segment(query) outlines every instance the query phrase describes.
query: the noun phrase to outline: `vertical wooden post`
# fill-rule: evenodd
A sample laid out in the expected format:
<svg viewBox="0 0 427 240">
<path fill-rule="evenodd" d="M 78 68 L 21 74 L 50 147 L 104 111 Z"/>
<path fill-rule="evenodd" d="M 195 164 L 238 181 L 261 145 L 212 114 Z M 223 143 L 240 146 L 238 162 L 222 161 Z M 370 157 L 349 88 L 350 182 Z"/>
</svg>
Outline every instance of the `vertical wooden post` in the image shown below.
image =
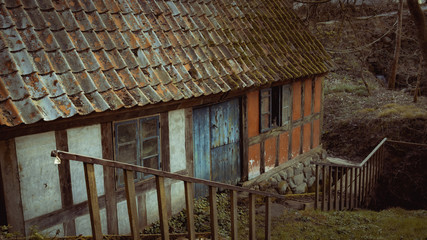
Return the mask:
<svg viewBox="0 0 427 240">
<path fill-rule="evenodd" d="M 160 223 L 160 230 L 162 238 L 162 240 L 167 240 L 170 238 L 169 233 L 168 221 L 167 210 L 166 201 L 167 201 L 165 192 L 164 181 L 164 177 L 158 176 L 156 176 L 157 197 L 158 203 L 158 207 Z"/>
<path fill-rule="evenodd" d="M 185 190 L 186 210 L 187 220 L 187 224 L 188 236 L 189 240 L 194 240 L 196 239 L 195 235 L 194 218 L 194 212 L 193 187 L 193 183 L 184 181 Z"/>
<path fill-rule="evenodd" d="M 345 187 L 344 191 L 345 189 L 344 200 L 345 198 L 344 203 L 344 209 L 348 209 L 348 193 L 349 187 L 350 187 L 348 183 L 349 173 L 349 168 L 347 167 L 345 167 Z"/>
<path fill-rule="evenodd" d="M 316 210 L 318 209 L 319 193 L 319 165 L 316 164 L 315 176 L 316 180 L 315 185 L 315 198 L 314 209 Z"/>
<path fill-rule="evenodd" d="M 335 192 L 334 190 L 334 207 L 333 205 L 334 210 L 337 210 L 338 208 L 338 167 L 336 166 L 333 168 L 335 169 L 334 178 L 334 183 L 335 183 L 334 188 Z"/>
<path fill-rule="evenodd" d="M 256 238 L 256 234 L 255 215 L 255 195 L 251 193 L 249 195 L 249 239 L 251 240 L 255 240 Z"/>
<path fill-rule="evenodd" d="M 22 201 L 21 197 L 20 184 L 18 163 L 15 143 L 15 139 L 8 139 L 10 140 L 0 141 L 0 162 L 1 178 L 2 176 L 4 198 L 6 211 L 7 223 L 12 226 L 12 231 L 20 233 L 25 237 L 25 225 L 23 211 Z"/>
<path fill-rule="evenodd" d="M 266 197 L 265 200 L 265 237 L 264 239 L 266 240 L 270 240 L 271 238 L 271 199 L 270 197 Z"/>
<path fill-rule="evenodd" d="M 136 203 L 136 199 L 134 181 L 134 172 L 130 170 L 124 170 L 125 189 L 126 195 L 127 205 L 129 220 L 131 231 L 131 239 L 136 240 L 140 238 L 138 228 L 139 224 L 138 223 L 138 217 Z"/>
<path fill-rule="evenodd" d="M 217 209 L 216 196 L 217 188 L 215 187 L 209 186 L 209 195 L 210 213 L 210 217 L 211 235 L 211 239 L 216 240 L 220 239 L 219 238 L 219 231 L 218 222 Z"/>
<path fill-rule="evenodd" d="M 344 173 L 344 169 L 343 167 L 339 167 L 340 171 L 341 169 L 340 185 L 340 192 L 339 199 L 340 197 L 339 204 L 339 210 L 342 210 L 343 208 L 343 200 L 344 202 L 343 195 L 343 183 Z"/>
<path fill-rule="evenodd" d="M 89 163 L 84 163 L 84 170 L 86 186 L 88 200 L 88 204 L 90 216 L 92 231 L 93 239 L 98 240 L 102 240 L 103 238 L 102 233 L 100 216 L 98 198 L 97 193 L 96 182 L 95 178 L 94 165 Z"/>
<path fill-rule="evenodd" d="M 355 179 L 353 179 L 354 175 L 353 173 L 354 169 L 355 168 L 350 168 L 350 182 L 349 191 L 350 189 L 349 194 L 349 203 L 348 208 L 351 210 L 353 207 L 353 198 L 354 194 L 353 196 L 354 190 L 352 189 L 356 189 L 352 186 L 354 186 L 354 183 Z"/>
<path fill-rule="evenodd" d="M 354 206 L 356 209 L 359 205 L 358 202 L 359 200 L 360 190 L 360 186 L 361 180 L 360 182 L 361 175 L 360 168 L 355 168 L 355 199 Z"/>
<path fill-rule="evenodd" d="M 322 167 L 322 189 L 321 210 L 324 211 L 325 211 L 325 204 L 326 190 L 327 192 L 326 187 L 326 170 L 324 164 Z"/>
<path fill-rule="evenodd" d="M 230 200 L 231 210 L 230 208 L 231 214 L 231 239 L 236 240 L 238 239 L 238 225 L 237 198 L 237 192 L 232 190 L 231 192 L 230 190 Z"/>
<path fill-rule="evenodd" d="M 332 203 L 331 199 L 332 191 L 332 167 L 330 166 L 328 166 L 329 170 L 328 181 L 328 211 L 332 209 Z"/>
</svg>

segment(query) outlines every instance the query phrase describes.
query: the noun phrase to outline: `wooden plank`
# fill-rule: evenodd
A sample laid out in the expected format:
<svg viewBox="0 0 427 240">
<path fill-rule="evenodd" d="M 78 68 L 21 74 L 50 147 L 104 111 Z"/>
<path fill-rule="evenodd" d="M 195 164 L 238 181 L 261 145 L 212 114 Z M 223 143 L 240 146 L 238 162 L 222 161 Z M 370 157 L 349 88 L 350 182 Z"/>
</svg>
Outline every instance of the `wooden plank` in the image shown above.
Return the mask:
<svg viewBox="0 0 427 240">
<path fill-rule="evenodd" d="M 187 228 L 188 234 L 187 236 L 189 240 L 195 240 L 195 234 L 194 215 L 194 202 L 193 195 L 194 197 L 193 190 L 193 183 L 189 182 L 184 182 L 185 190 L 186 211 L 187 219 Z"/>
<path fill-rule="evenodd" d="M 168 219 L 167 212 L 166 199 L 164 181 L 164 177 L 160 176 L 155 177 L 156 181 L 157 193 L 158 207 L 160 223 L 160 230 L 162 237 L 163 240 L 167 240 L 170 238 L 169 233 Z"/>
<path fill-rule="evenodd" d="M 230 191 L 230 208 L 231 216 L 230 214 L 231 220 L 231 239 L 236 240 L 238 239 L 238 211 L 237 202 L 238 198 L 237 193 L 236 191 Z"/>
<path fill-rule="evenodd" d="M 121 162 L 102 159 L 98 158 L 90 157 L 78 154 L 73 154 L 57 150 L 51 151 L 51 156 L 53 157 L 57 156 L 61 159 L 66 159 L 89 163 L 102 165 L 117 168 L 121 168 L 125 170 L 139 171 L 140 172 L 174 179 L 177 180 L 187 181 L 195 183 L 199 183 L 213 187 L 244 192 L 256 194 L 262 196 L 268 196 L 280 199 L 285 199 L 284 195 L 270 193 L 268 192 L 254 190 L 233 185 L 223 183 L 215 182 L 203 179 L 200 179 L 176 173 L 172 173 L 154 169 L 129 164 Z M 143 181 L 138 184 L 143 188 L 148 189 L 143 187 L 147 185 Z M 148 183 L 151 180 L 146 180 Z"/>
<path fill-rule="evenodd" d="M 125 170 L 124 173 L 125 186 L 127 205 L 129 221 L 131 232 L 131 238 L 135 240 L 139 239 L 139 231 L 138 216 L 136 204 L 135 186 L 134 183 L 134 172 L 130 170 Z"/>
<path fill-rule="evenodd" d="M 117 202 L 116 196 L 115 183 L 115 172 L 114 168 L 105 166 L 103 167 L 104 177 L 104 187 L 106 203 L 107 227 L 107 232 L 110 234 L 118 234 Z M 114 156 L 113 151 L 113 141 L 112 122 L 106 123 L 101 123 L 101 132 L 102 154 L 102 158 L 105 159 L 113 160 Z"/>
<path fill-rule="evenodd" d="M 350 189 L 349 194 L 349 202 L 348 209 L 353 209 L 353 204 L 354 188 L 355 190 L 354 185 L 355 179 L 353 179 L 354 176 L 353 171 L 354 173 L 354 168 L 350 168 L 350 182 L 349 191 Z"/>
<path fill-rule="evenodd" d="M 341 170 L 340 181 L 340 192 L 339 199 L 340 197 L 339 202 L 339 210 L 341 211 L 343 208 L 343 204 L 344 200 L 343 195 L 343 189 L 344 189 L 343 187 L 344 169 L 343 167 L 338 168 Z"/>
<path fill-rule="evenodd" d="M 3 181 L 3 186 L 5 206 L 6 207 L 7 223 L 12 226 L 12 232 L 18 232 L 25 236 L 25 227 L 23 211 L 21 195 L 20 186 L 19 174 L 16 150 L 15 143 L 15 139 L 8 139 L 10 140 L 0 141 L 0 162 L 1 174 Z"/>
<path fill-rule="evenodd" d="M 315 196 L 314 209 L 316 210 L 318 209 L 319 193 L 319 165 L 315 165 L 316 170 L 315 171 Z"/>
<path fill-rule="evenodd" d="M 187 108 L 189 109 L 185 109 L 185 140 L 186 160 L 186 167 L 189 172 L 188 175 L 190 176 L 194 176 L 193 169 L 193 123 L 192 118 L 193 112 L 191 108 Z"/>
<path fill-rule="evenodd" d="M 355 188 L 354 193 L 355 191 L 354 207 L 357 208 L 359 206 L 358 201 L 359 197 L 358 197 L 360 193 L 359 188 L 360 190 L 360 169 L 356 168 L 354 169 L 355 171 Z M 359 181 L 359 185 L 358 183 Z"/>
<path fill-rule="evenodd" d="M 161 113 L 160 114 L 160 134 L 161 160 L 161 164 L 164 171 L 170 171 L 170 160 L 169 133 L 169 129 L 168 112 L 163 112 Z"/>
<path fill-rule="evenodd" d="M 62 208 L 66 208 L 73 205 L 72 186 L 71 180 L 70 165 L 69 160 L 61 161 L 61 164 L 58 164 L 58 170 L 60 186 L 61 198 Z M 68 139 L 66 130 L 61 130 L 59 131 L 55 131 L 56 148 L 59 150 L 68 151 Z M 71 218 L 63 222 L 64 234 L 66 236 L 71 236 L 76 235 L 75 223 L 75 219 Z"/>
<path fill-rule="evenodd" d="M 242 157 L 241 158 L 241 163 L 242 167 L 241 172 L 241 177 L 242 181 L 246 181 L 248 180 L 249 170 L 249 164 L 248 166 L 249 158 L 248 154 L 249 152 L 249 145 L 248 124 L 248 118 L 247 114 L 248 114 L 247 108 L 248 110 L 247 101 L 247 95 L 245 95 L 241 97 L 241 119 L 240 123 L 241 135 L 241 145 L 240 149 L 241 149 L 240 153 Z"/>
<path fill-rule="evenodd" d="M 334 175 L 334 204 L 333 208 L 334 210 L 338 210 L 338 168 L 340 167 L 335 167 L 334 170 L 335 170 Z"/>
<path fill-rule="evenodd" d="M 138 219 L 140 232 L 148 225 L 147 220 L 146 201 L 146 195 L 144 194 L 137 194 L 138 206 Z"/>
<path fill-rule="evenodd" d="M 322 166 L 322 189 L 321 210 L 324 211 L 325 211 L 325 205 L 326 189 L 326 166 Z"/>
<path fill-rule="evenodd" d="M 216 240 L 220 239 L 219 238 L 219 234 L 218 217 L 217 209 L 216 196 L 217 188 L 215 187 L 209 186 L 209 195 L 210 215 L 211 238 L 211 239 Z"/>
<path fill-rule="evenodd" d="M 249 196 L 249 239 L 251 240 L 255 240 L 256 238 L 256 231 L 255 216 L 256 218 L 255 211 L 255 205 L 256 195 L 250 193 Z"/>
<path fill-rule="evenodd" d="M 92 235 L 93 239 L 98 240 L 99 240 L 103 239 L 100 216 L 98 200 L 96 185 L 94 166 L 95 165 L 88 163 L 84 163 L 84 168 L 86 187 L 88 200 L 88 204 L 90 216 L 92 231 Z"/>
<path fill-rule="evenodd" d="M 344 192 L 345 190 L 344 195 L 344 209 L 348 209 L 348 198 L 349 186 L 348 182 L 349 183 L 348 179 L 349 177 L 349 171 L 350 169 L 346 167 L 342 168 L 346 170 L 344 170 L 345 172 L 345 181 L 344 186 L 345 184 Z"/>
<path fill-rule="evenodd" d="M 270 197 L 266 197 L 265 200 L 265 237 L 264 239 L 266 240 L 270 240 L 271 238 L 271 199 Z"/>
<path fill-rule="evenodd" d="M 210 134 L 209 107 L 202 108 L 196 109 L 193 112 L 193 132 L 194 148 L 194 152 L 193 166 L 191 166 L 193 169 L 194 177 L 209 180 L 211 179 L 211 169 L 210 138 Z M 195 184 L 195 197 L 204 197 L 208 195 L 208 191 L 207 186 L 200 184 Z"/>
</svg>

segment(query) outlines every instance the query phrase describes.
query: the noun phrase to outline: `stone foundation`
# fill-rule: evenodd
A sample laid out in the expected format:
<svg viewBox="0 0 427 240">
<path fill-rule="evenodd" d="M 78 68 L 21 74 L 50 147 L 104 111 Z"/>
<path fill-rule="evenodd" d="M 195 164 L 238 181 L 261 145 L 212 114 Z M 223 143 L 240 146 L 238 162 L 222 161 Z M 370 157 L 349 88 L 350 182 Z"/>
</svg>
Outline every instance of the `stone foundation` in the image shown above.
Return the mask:
<svg viewBox="0 0 427 240">
<path fill-rule="evenodd" d="M 243 187 L 247 187 L 252 189 L 282 194 L 298 194 L 310 192 L 313 192 L 315 187 L 315 165 L 310 163 L 314 161 L 324 161 L 326 158 L 326 151 L 320 147 L 318 147 L 293 159 L 288 161 L 277 167 L 249 181 L 243 183 Z"/>
</svg>

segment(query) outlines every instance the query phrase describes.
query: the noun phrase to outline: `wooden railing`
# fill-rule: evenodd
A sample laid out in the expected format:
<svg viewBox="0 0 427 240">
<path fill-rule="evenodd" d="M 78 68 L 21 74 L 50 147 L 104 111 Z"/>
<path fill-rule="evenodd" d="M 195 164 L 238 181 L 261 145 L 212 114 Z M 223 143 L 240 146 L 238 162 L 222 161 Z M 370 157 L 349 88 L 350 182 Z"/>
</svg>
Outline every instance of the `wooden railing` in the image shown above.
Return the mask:
<svg viewBox="0 0 427 240">
<path fill-rule="evenodd" d="M 216 200 L 216 193 L 218 188 L 230 190 L 231 220 L 231 239 L 238 239 L 238 231 L 237 192 L 245 192 L 249 193 L 249 239 L 256 239 L 255 212 L 255 201 L 257 195 L 265 198 L 266 211 L 265 216 L 265 239 L 271 239 L 271 213 L 270 207 L 272 198 L 284 199 L 284 196 L 276 194 L 248 189 L 236 186 L 172 173 L 143 167 L 119 162 L 70 153 L 58 150 L 53 150 L 51 156 L 62 160 L 83 161 L 90 217 L 93 238 L 97 240 L 103 239 L 101 228 L 100 212 L 99 208 L 94 169 L 94 164 L 121 169 L 124 171 L 127 206 L 132 239 L 140 239 L 136 202 L 135 197 L 134 172 L 150 174 L 155 176 L 160 224 L 161 239 L 170 239 L 170 234 L 169 232 L 164 179 L 169 178 L 183 181 L 185 189 L 186 212 L 187 218 L 187 237 L 191 240 L 196 239 L 193 210 L 193 184 L 196 183 L 207 185 L 209 189 L 210 221 L 211 229 L 211 239 L 219 239 L 219 231 Z"/>
<path fill-rule="evenodd" d="M 311 162 L 316 165 L 315 197 L 314 208 L 323 210 L 338 210 L 351 209 L 366 206 L 368 203 L 370 196 L 378 182 L 379 178 L 384 167 L 384 147 L 387 140 L 385 137 L 366 158 L 360 164 L 341 164 L 331 163 Z M 321 174 L 322 178 L 321 187 L 320 184 L 320 178 L 319 174 Z"/>
</svg>

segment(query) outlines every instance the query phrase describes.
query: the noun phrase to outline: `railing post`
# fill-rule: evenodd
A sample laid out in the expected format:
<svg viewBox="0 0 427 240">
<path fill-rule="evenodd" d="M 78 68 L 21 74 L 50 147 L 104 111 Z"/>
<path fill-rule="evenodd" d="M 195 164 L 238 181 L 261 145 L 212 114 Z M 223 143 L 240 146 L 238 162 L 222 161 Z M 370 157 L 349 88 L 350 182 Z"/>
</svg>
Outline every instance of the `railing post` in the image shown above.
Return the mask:
<svg viewBox="0 0 427 240">
<path fill-rule="evenodd" d="M 271 238 L 271 199 L 270 197 L 266 197 L 265 200 L 265 237 L 264 239 L 266 240 L 270 240 Z"/>
<path fill-rule="evenodd" d="M 129 220 L 131 231 L 131 235 L 132 239 L 136 240 L 140 238 L 138 228 L 138 219 L 136 203 L 136 199 L 134 181 L 134 172 L 130 170 L 124 170 L 125 189 L 126 195 L 127 205 Z"/>
<path fill-rule="evenodd" d="M 166 199 L 164 183 L 164 177 L 156 175 L 157 198 L 158 202 L 158 207 L 160 223 L 160 229 L 161 235 L 163 240 L 167 240 L 170 238 L 169 234 L 168 219 L 167 212 Z"/>
<path fill-rule="evenodd" d="M 94 165 L 90 163 L 84 163 L 84 170 L 88 202 L 91 224 L 93 239 L 98 240 L 102 240 L 103 238 L 102 233 L 100 216 L 98 199 L 97 192 L 95 174 L 94 169 Z"/>
<path fill-rule="evenodd" d="M 231 239 L 236 240 L 238 239 L 238 217 L 237 198 L 237 192 L 233 190 L 230 191 L 230 192 L 231 218 Z"/>
<path fill-rule="evenodd" d="M 249 239 L 251 240 L 255 240 L 256 238 L 256 234 L 255 215 L 255 195 L 251 193 L 249 195 Z"/>
<path fill-rule="evenodd" d="M 338 208 L 338 168 L 340 167 L 335 166 L 334 169 L 335 169 L 334 180 L 335 185 L 334 186 L 335 191 L 334 192 L 334 210 L 337 210 Z"/>
<path fill-rule="evenodd" d="M 316 164 L 315 167 L 316 165 L 315 176 L 316 181 L 315 184 L 315 196 L 314 209 L 316 210 L 318 209 L 319 193 L 319 165 Z"/>
<path fill-rule="evenodd" d="M 343 204 L 343 185 L 344 169 L 343 167 L 339 167 L 341 173 L 340 182 L 340 193 L 339 197 L 340 195 L 339 204 L 339 210 L 342 210 Z"/>
<path fill-rule="evenodd" d="M 324 211 L 325 211 L 325 204 L 326 190 L 327 192 L 326 187 L 326 169 L 324 168 L 326 168 L 323 164 L 322 169 L 322 189 L 321 210 Z"/>
<path fill-rule="evenodd" d="M 361 199 L 361 195 L 362 179 L 362 168 L 356 168 L 356 172 L 358 172 L 357 176 L 359 177 L 356 180 L 358 180 L 358 186 L 356 186 L 356 192 L 357 192 L 356 196 L 356 200 L 355 205 L 357 209 L 360 205 Z M 357 181 L 356 182 L 357 185 Z"/>
<path fill-rule="evenodd" d="M 349 169 L 348 167 L 344 167 L 345 171 L 345 187 L 344 191 L 345 189 L 344 197 L 345 201 L 344 199 L 344 209 L 348 209 L 348 191 L 349 187 L 348 183 L 349 173 Z"/>
<path fill-rule="evenodd" d="M 353 173 L 354 169 L 355 168 L 350 168 L 350 186 L 349 191 L 350 189 L 349 194 L 349 203 L 348 208 L 351 210 L 353 207 L 353 198 L 354 194 L 353 189 L 355 189 L 354 187 L 354 183 L 355 179 L 353 179 L 354 175 Z"/>
<path fill-rule="evenodd" d="M 194 209 L 193 190 L 193 183 L 185 181 L 184 180 L 185 192 L 186 209 L 187 221 L 188 239 L 190 240 L 194 240 L 196 239 L 195 235 L 194 218 Z"/>
<path fill-rule="evenodd" d="M 329 179 L 328 184 L 328 211 L 332 209 L 332 203 L 331 199 L 332 191 L 332 167 L 330 166 L 327 168 L 329 169 L 328 173 L 329 171 L 328 181 Z"/>
<path fill-rule="evenodd" d="M 217 188 L 215 187 L 209 186 L 209 195 L 210 213 L 210 217 L 211 235 L 211 239 L 216 240 L 220 239 L 219 238 L 219 232 L 217 212 L 216 194 Z"/>
</svg>

